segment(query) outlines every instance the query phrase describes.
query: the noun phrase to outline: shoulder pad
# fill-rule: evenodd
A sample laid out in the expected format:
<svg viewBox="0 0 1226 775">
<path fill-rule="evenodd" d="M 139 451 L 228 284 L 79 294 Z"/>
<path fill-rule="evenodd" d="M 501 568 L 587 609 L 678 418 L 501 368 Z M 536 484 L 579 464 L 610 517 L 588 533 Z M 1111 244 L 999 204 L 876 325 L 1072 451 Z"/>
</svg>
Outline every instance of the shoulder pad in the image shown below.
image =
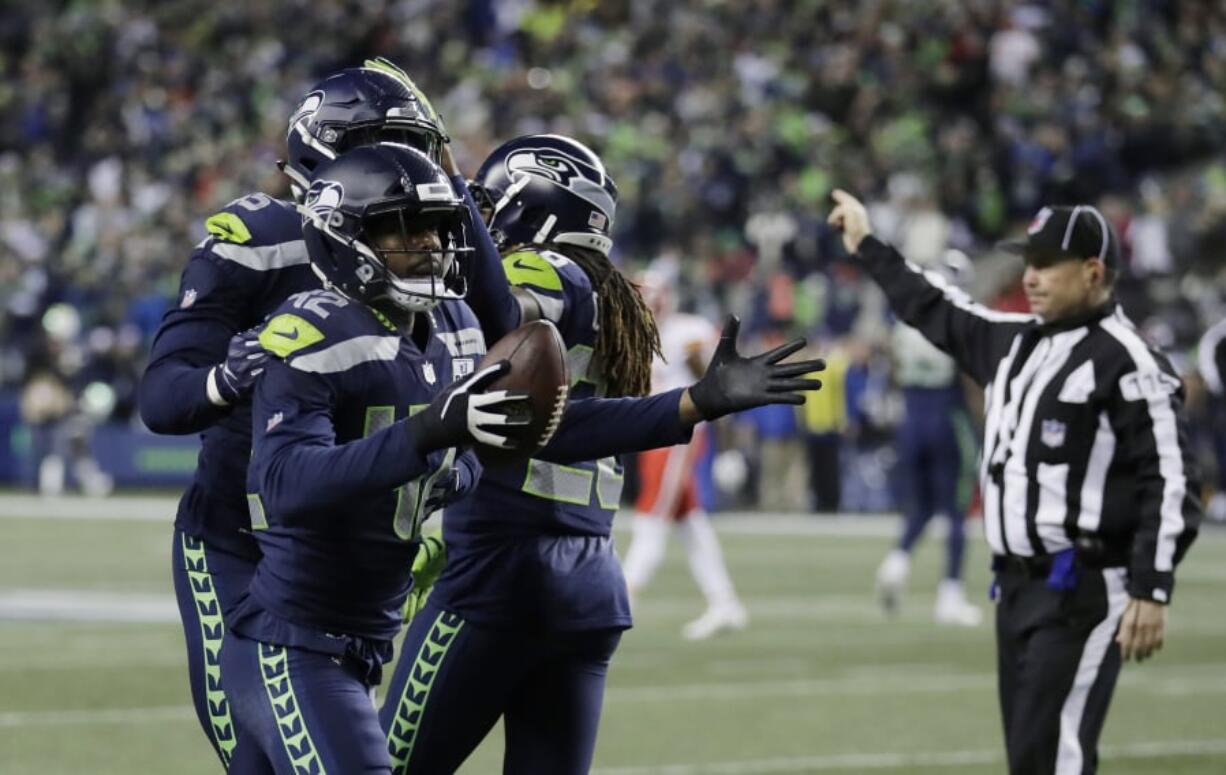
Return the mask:
<svg viewBox="0 0 1226 775">
<path fill-rule="evenodd" d="M 548 291 L 561 292 L 567 286 L 579 285 L 590 289 L 590 280 L 585 273 L 574 261 L 555 251 L 528 248 L 517 251 L 503 258 L 503 266 L 511 285 L 532 287 Z"/>
<path fill-rule="evenodd" d="M 262 347 L 299 370 L 321 373 L 341 372 L 367 361 L 394 359 L 399 350 L 400 338 L 388 322 L 363 305 L 353 301 L 332 290 L 320 289 L 291 295 L 270 318 L 261 331 L 259 340 Z"/>
<path fill-rule="evenodd" d="M 309 263 L 301 231 L 301 218 L 293 204 L 272 198 L 262 193 L 256 193 L 233 201 L 204 221 L 209 237 L 205 243 L 206 248 L 219 257 L 256 271 L 265 271 Z"/>
</svg>

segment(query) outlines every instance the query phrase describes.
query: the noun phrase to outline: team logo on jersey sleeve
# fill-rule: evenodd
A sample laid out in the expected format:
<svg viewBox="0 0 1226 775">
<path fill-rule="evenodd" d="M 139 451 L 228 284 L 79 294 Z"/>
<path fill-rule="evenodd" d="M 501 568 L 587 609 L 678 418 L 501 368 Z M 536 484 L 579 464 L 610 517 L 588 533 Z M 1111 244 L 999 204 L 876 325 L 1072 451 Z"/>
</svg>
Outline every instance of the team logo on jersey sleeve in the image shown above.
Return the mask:
<svg viewBox="0 0 1226 775">
<path fill-rule="evenodd" d="M 189 288 L 185 290 L 180 303 L 180 308 L 185 309 L 190 308 L 196 301 L 198 294 L 194 288 Z"/>
<path fill-rule="evenodd" d="M 1040 439 L 1043 444 L 1051 448 L 1057 448 L 1063 445 L 1065 441 L 1067 427 L 1065 423 L 1057 420 L 1043 420 L 1041 426 Z"/>
</svg>

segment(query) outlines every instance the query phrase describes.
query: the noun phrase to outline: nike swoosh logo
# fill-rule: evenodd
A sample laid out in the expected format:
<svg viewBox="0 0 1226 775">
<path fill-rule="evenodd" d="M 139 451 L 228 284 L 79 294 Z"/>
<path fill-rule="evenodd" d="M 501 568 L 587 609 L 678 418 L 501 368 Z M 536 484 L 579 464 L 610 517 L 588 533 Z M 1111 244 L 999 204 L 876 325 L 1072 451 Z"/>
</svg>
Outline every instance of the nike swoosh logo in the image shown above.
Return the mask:
<svg viewBox="0 0 1226 775">
<path fill-rule="evenodd" d="M 299 338 L 299 331 L 296 327 L 291 333 L 287 333 L 283 331 L 273 331 L 277 335 L 291 340 L 295 340 Z"/>
<path fill-rule="evenodd" d="M 543 271 L 540 267 L 532 264 L 525 264 L 523 259 L 513 259 L 512 266 L 518 269 L 538 272 Z"/>
</svg>

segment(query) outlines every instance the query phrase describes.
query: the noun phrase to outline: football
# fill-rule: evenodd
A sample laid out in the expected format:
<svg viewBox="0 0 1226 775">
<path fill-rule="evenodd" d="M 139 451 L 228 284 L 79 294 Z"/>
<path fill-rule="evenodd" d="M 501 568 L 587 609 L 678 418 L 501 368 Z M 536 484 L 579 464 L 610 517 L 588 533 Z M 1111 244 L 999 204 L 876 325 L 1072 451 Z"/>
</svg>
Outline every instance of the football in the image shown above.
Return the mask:
<svg viewBox="0 0 1226 775">
<path fill-rule="evenodd" d="M 530 398 L 523 405 L 524 412 L 529 415 L 529 422 L 523 431 L 524 442 L 518 450 L 505 450 L 478 444 L 475 450 L 484 465 L 495 465 L 528 457 L 549 442 L 559 425 L 568 395 L 570 382 L 564 344 L 556 327 L 550 321 L 538 320 L 522 325 L 496 342 L 483 357 L 480 368 L 502 360 L 510 361 L 510 371 L 491 384 L 487 390 L 525 391 Z"/>
</svg>

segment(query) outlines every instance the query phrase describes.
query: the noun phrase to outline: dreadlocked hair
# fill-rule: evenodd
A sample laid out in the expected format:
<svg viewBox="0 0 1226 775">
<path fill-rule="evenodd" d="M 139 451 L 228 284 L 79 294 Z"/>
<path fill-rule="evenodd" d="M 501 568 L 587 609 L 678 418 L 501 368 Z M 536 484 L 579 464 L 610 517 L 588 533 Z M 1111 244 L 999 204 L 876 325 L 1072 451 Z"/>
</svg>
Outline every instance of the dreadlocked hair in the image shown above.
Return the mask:
<svg viewBox="0 0 1226 775">
<path fill-rule="evenodd" d="M 589 278 L 598 302 L 599 327 L 592 359 L 599 364 L 610 397 L 645 396 L 651 392 L 651 365 L 655 355 L 662 355 L 659 331 L 652 312 L 643 300 L 638 286 L 626 278 L 603 254 L 586 248 L 570 245 L 548 245 L 548 249 L 561 253 L 575 262 Z"/>
</svg>

